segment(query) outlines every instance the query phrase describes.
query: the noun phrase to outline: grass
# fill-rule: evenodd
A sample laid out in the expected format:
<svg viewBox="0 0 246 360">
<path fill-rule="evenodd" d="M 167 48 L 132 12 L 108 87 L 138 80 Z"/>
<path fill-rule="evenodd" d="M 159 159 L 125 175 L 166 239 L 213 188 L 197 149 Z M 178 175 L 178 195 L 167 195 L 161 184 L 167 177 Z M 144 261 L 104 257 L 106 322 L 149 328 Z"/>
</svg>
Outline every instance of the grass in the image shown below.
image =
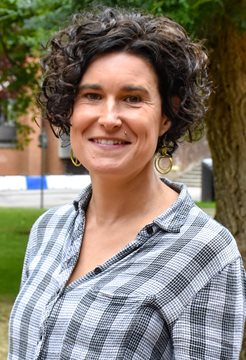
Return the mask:
<svg viewBox="0 0 246 360">
<path fill-rule="evenodd" d="M 29 232 L 34 221 L 44 211 L 39 209 L 8 208 L 0 208 L 0 273 L 5 275 L 0 277 L 0 298 L 7 298 L 14 299 L 19 288 L 21 272 L 22 268 L 25 250 Z"/>
<path fill-rule="evenodd" d="M 196 203 L 200 208 L 207 209 L 215 209 L 216 207 L 216 203 L 212 201 L 208 202 L 201 201 L 197 201 Z"/>
<path fill-rule="evenodd" d="M 7 357 L 7 331 L 9 314 L 14 300 L 17 294 L 19 288 L 24 255 L 29 233 L 32 225 L 37 218 L 43 211 L 39 209 L 6 208 L 5 208 L 0 208 L 0 275 L 1 273 L 0 282 L 0 359 L 5 360 Z"/>
</svg>

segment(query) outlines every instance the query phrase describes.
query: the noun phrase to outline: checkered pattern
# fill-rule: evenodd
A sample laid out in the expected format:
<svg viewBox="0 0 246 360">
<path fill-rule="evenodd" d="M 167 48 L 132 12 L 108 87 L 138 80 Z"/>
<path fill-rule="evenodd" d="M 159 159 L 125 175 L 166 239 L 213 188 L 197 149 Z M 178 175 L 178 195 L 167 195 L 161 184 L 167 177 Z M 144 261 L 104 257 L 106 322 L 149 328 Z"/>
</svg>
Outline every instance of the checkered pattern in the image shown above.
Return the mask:
<svg viewBox="0 0 246 360">
<path fill-rule="evenodd" d="M 244 323 L 245 303 L 245 275 L 241 259 L 235 241 L 227 230 L 210 218 L 195 205 L 188 194 L 185 185 L 167 183 L 181 193 L 174 205 L 141 230 L 134 240 L 118 253 L 103 264 L 66 287 L 66 283 L 77 261 L 84 229 L 85 213 L 91 194 L 91 187 L 86 188 L 78 201 L 71 205 L 49 210 L 37 220 L 32 229 L 25 259 L 21 288 L 12 311 L 10 322 L 10 335 L 9 360 L 57 359 L 64 360 L 94 360 L 98 359 L 105 360 L 184 360 L 188 359 L 231 360 L 239 358 Z"/>
</svg>

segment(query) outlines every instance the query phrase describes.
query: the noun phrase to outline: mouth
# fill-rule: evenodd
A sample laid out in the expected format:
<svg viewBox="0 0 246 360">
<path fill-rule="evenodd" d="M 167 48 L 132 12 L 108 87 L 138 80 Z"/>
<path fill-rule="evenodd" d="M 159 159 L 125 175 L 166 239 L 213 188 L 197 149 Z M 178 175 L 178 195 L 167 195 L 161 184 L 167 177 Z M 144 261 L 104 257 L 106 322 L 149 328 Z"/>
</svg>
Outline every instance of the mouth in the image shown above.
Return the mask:
<svg viewBox="0 0 246 360">
<path fill-rule="evenodd" d="M 123 145 L 130 144 L 130 142 L 128 141 L 117 139 L 113 139 L 97 138 L 93 138 L 88 140 L 90 141 L 100 145 Z"/>
</svg>

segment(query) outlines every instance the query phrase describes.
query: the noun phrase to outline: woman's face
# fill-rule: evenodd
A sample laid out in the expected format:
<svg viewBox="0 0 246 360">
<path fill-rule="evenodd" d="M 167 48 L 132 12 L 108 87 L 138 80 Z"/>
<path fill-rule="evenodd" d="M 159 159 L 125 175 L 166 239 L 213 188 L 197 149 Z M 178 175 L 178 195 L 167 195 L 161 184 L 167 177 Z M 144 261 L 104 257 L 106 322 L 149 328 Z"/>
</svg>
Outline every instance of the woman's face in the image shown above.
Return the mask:
<svg viewBox="0 0 246 360">
<path fill-rule="evenodd" d="M 81 80 L 79 93 L 76 99 L 71 120 L 71 143 L 74 154 L 92 175 L 132 175 L 141 173 L 145 171 L 153 171 L 152 161 L 159 136 L 164 134 L 171 125 L 162 112 L 161 100 L 158 88 L 158 81 L 155 73 L 151 65 L 141 57 L 121 52 L 115 52 L 100 56 L 90 64 Z"/>
</svg>

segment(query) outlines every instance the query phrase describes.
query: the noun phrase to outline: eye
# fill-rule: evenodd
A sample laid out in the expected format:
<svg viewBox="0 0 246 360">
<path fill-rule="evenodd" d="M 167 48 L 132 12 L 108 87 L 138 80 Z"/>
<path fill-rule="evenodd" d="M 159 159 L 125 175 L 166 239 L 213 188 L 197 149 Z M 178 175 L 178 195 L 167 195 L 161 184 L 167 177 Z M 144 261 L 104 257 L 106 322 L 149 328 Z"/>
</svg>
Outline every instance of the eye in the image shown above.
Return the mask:
<svg viewBox="0 0 246 360">
<path fill-rule="evenodd" d="M 142 101 L 141 97 L 136 95 L 129 95 L 128 97 L 127 95 L 124 99 L 125 102 L 130 103 L 134 103 L 134 104 L 138 103 Z"/>
<path fill-rule="evenodd" d="M 91 101 L 96 101 L 101 100 L 102 96 L 100 94 L 96 93 L 86 93 L 81 96 Z"/>
</svg>

